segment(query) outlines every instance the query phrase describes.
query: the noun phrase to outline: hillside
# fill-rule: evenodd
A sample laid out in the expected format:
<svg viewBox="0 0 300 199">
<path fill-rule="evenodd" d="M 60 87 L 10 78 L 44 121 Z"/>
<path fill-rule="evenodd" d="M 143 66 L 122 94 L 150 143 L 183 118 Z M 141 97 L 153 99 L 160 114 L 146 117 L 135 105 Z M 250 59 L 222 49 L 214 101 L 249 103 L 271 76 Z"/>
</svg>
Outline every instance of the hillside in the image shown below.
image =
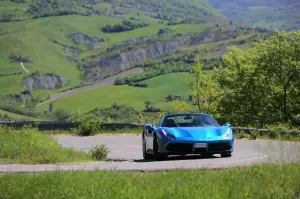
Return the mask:
<svg viewBox="0 0 300 199">
<path fill-rule="evenodd" d="M 232 0 L 209 0 L 210 3 L 230 20 L 243 24 L 247 24 L 256 27 L 267 28 L 272 30 L 276 29 L 290 31 L 299 30 L 300 15 L 299 11 L 300 7 L 300 2 L 295 0 Z"/>
<path fill-rule="evenodd" d="M 13 107 L 22 106 L 29 111 L 34 111 L 36 105 L 51 98 L 50 95 L 54 95 L 70 90 L 74 93 L 83 92 L 87 89 L 101 87 L 102 83 L 98 83 L 111 76 L 136 68 L 142 68 L 144 72 L 152 77 L 162 74 L 179 71 L 184 72 L 188 71 L 196 54 L 200 54 L 201 58 L 210 59 L 206 66 L 210 68 L 220 63 L 215 62 L 226 52 L 229 45 L 237 45 L 245 48 L 251 45 L 251 41 L 269 38 L 270 32 L 253 29 L 246 26 L 230 24 L 226 17 L 218 12 L 207 0 L 190 1 L 174 0 L 170 1 L 164 0 L 159 1 L 129 0 L 124 1 L 114 0 L 66 0 L 62 1 L 30 0 L 5 0 L 0 2 L 1 13 L 0 34 L 0 98 L 5 104 L 5 109 L 13 110 Z M 158 60 L 167 59 L 162 62 Z"/>
</svg>

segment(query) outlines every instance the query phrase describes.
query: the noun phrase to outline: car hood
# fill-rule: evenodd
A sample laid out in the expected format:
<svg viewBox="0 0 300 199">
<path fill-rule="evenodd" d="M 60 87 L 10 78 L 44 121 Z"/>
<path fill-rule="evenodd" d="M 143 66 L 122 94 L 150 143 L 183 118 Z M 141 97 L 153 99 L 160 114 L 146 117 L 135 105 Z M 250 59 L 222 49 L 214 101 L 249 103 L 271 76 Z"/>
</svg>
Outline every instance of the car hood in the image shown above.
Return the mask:
<svg viewBox="0 0 300 199">
<path fill-rule="evenodd" d="M 187 138 L 204 139 L 208 139 L 214 137 L 222 136 L 226 131 L 229 127 L 225 126 L 220 126 L 222 127 L 186 127 L 168 128 L 162 128 L 166 131 L 172 134 L 177 138 Z"/>
</svg>

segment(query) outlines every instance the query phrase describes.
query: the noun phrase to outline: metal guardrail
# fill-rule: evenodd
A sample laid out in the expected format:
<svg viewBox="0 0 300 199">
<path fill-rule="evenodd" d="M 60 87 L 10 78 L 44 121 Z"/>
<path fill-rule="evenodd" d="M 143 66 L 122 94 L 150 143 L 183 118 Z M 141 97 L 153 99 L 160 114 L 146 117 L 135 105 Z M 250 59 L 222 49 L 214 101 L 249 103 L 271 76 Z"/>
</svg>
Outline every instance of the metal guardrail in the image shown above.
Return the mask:
<svg viewBox="0 0 300 199">
<path fill-rule="evenodd" d="M 69 130 L 73 128 L 76 128 L 82 123 L 80 122 L 51 121 L 0 121 L 0 125 L 11 126 L 9 127 L 17 128 L 21 128 L 26 126 L 34 128 L 37 128 L 42 131 L 45 130 Z M 104 123 L 103 125 L 104 129 L 116 130 L 125 129 L 130 129 L 142 127 L 144 126 L 143 124 L 127 123 Z M 232 127 L 232 128 L 234 132 L 239 131 L 244 131 L 245 133 L 249 133 L 252 131 L 257 131 L 261 133 L 267 133 L 271 131 L 267 129 L 248 128 L 238 127 Z M 300 131 L 289 131 L 285 133 L 289 133 L 298 134 L 300 135 Z"/>
</svg>

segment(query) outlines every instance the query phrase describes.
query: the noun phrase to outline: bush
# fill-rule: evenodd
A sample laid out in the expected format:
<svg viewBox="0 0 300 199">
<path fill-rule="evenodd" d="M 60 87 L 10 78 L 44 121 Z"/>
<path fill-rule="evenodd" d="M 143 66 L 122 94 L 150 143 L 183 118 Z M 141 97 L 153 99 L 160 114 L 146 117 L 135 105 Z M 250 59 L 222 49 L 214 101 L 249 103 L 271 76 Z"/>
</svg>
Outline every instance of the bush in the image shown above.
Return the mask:
<svg viewBox="0 0 300 199">
<path fill-rule="evenodd" d="M 132 30 L 140 27 L 145 27 L 149 25 L 145 23 L 135 24 L 133 23 L 129 20 L 124 20 L 122 24 L 108 25 L 103 27 L 101 30 L 106 33 L 123 32 Z"/>
<path fill-rule="evenodd" d="M 136 87 L 144 87 L 142 88 L 148 87 L 148 84 L 146 83 L 131 83 L 128 85 Z"/>
<path fill-rule="evenodd" d="M 93 159 L 98 160 L 102 160 L 107 157 L 107 156 L 109 152 L 108 148 L 104 145 L 96 145 L 95 147 L 94 145 L 90 151 L 90 154 Z"/>
<path fill-rule="evenodd" d="M 250 134 L 251 139 L 255 140 L 259 137 L 260 133 L 257 131 L 251 131 Z"/>
<path fill-rule="evenodd" d="M 78 128 L 79 132 L 79 135 L 84 136 L 88 136 L 93 135 L 98 131 L 101 129 L 101 124 L 99 120 L 98 120 L 96 116 L 87 116 L 81 124 L 80 124 Z"/>
<path fill-rule="evenodd" d="M 276 124 L 274 125 L 267 125 L 267 130 L 268 128 L 270 130 L 269 134 L 268 134 L 271 139 L 275 139 L 280 137 L 281 133 L 283 133 L 287 131 L 288 131 L 289 127 L 288 125 L 280 124 Z"/>
<path fill-rule="evenodd" d="M 237 131 L 235 134 L 235 136 L 239 139 L 243 139 L 244 138 L 249 139 L 251 136 L 243 131 Z"/>
</svg>

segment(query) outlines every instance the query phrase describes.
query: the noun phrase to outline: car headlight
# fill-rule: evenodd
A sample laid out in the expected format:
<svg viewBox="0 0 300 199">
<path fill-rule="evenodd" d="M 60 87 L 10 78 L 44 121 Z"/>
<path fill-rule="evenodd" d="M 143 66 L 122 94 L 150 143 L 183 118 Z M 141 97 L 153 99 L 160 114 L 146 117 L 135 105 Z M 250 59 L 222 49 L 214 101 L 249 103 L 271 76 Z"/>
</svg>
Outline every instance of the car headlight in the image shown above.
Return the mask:
<svg viewBox="0 0 300 199">
<path fill-rule="evenodd" d="M 230 129 L 228 127 L 226 131 L 222 136 L 224 139 L 229 138 L 230 134 Z"/>
<path fill-rule="evenodd" d="M 172 134 L 168 132 L 167 132 L 164 130 L 162 130 L 162 133 L 168 138 L 176 139 L 176 137 Z"/>
</svg>

